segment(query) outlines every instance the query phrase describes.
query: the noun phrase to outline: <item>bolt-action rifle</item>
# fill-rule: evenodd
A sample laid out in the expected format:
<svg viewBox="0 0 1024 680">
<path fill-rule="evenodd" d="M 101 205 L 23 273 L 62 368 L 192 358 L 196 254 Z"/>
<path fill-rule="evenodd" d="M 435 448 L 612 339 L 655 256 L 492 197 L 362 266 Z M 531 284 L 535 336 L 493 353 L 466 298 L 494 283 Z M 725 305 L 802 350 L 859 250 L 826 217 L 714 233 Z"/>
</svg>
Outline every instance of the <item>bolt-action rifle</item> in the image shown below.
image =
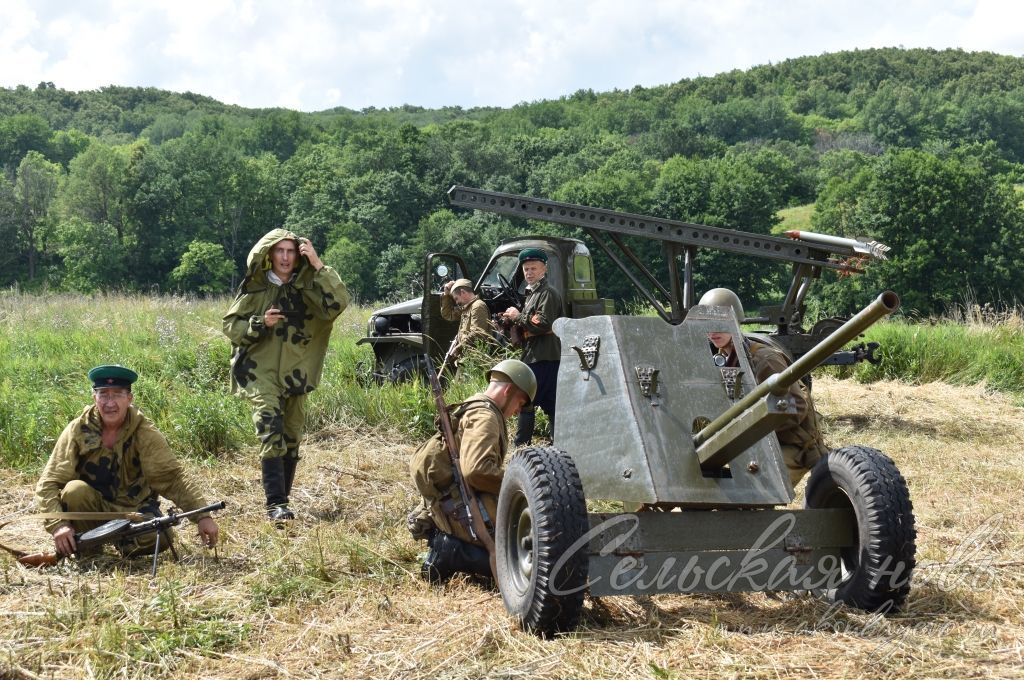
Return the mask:
<svg viewBox="0 0 1024 680">
<path fill-rule="evenodd" d="M 180 524 L 182 520 L 200 514 L 223 509 L 226 505 L 223 500 L 209 505 L 186 512 L 171 513 L 146 520 L 136 521 L 129 519 L 114 519 L 80 534 L 75 533 L 76 555 L 98 546 L 130 539 L 147 534 L 156 534 L 153 556 L 153 575 L 155 576 L 158 555 L 162 538 L 166 541 L 176 560 L 178 556 L 167 532 L 169 528 Z M 35 567 L 52 566 L 64 557 L 57 553 L 40 553 L 30 554 L 12 550 L 20 564 Z"/>
<path fill-rule="evenodd" d="M 440 368 L 437 372 L 439 376 L 443 375 L 450 359 L 454 363 L 455 360 L 461 348 L 458 337 L 457 335 L 452 341 L 444 357 Z"/>
<path fill-rule="evenodd" d="M 469 535 L 484 546 L 488 552 L 492 576 L 497 580 L 495 544 L 488 524 L 484 517 L 483 507 L 473 489 L 466 483 L 461 471 L 459 452 L 447 407 L 445 403 L 441 385 L 429 354 L 424 355 L 427 374 L 435 400 L 443 441 L 451 459 L 453 478 L 457 484 L 464 504 L 458 510 L 455 520 L 466 529 Z"/>
</svg>

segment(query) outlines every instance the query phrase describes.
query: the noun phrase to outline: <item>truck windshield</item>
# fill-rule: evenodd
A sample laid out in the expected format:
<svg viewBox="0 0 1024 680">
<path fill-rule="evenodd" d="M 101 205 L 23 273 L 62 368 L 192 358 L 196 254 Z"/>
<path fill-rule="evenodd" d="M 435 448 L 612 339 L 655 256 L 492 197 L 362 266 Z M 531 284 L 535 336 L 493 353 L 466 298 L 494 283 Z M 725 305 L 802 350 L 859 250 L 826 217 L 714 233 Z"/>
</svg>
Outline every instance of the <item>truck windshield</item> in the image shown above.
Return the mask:
<svg viewBox="0 0 1024 680">
<path fill-rule="evenodd" d="M 511 253 L 506 255 L 502 255 L 496 258 L 491 266 L 486 273 L 482 281 L 482 285 L 488 287 L 500 288 L 502 284 L 500 280 L 499 275 L 509 282 L 513 282 L 518 270 L 518 253 Z"/>
</svg>

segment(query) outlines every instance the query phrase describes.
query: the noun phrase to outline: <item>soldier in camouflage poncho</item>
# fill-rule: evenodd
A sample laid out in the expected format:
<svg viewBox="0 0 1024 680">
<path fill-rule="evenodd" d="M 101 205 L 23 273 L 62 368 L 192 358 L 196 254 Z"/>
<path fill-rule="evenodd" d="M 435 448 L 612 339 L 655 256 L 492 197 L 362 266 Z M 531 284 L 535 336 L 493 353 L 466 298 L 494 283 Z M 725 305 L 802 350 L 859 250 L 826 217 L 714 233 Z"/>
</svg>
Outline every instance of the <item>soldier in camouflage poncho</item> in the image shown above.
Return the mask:
<svg viewBox="0 0 1024 680">
<path fill-rule="evenodd" d="M 306 396 L 319 384 L 333 322 L 351 301 L 348 292 L 336 271 L 324 265 L 310 242 L 285 229 L 276 229 L 267 233 L 249 252 L 246 274 L 233 304 L 223 319 L 223 331 L 232 342 L 231 379 L 234 392 L 249 399 L 254 407 L 253 419 L 260 442 L 263 484 L 269 517 L 274 520 L 294 519 L 288 504 L 304 432 Z"/>
</svg>

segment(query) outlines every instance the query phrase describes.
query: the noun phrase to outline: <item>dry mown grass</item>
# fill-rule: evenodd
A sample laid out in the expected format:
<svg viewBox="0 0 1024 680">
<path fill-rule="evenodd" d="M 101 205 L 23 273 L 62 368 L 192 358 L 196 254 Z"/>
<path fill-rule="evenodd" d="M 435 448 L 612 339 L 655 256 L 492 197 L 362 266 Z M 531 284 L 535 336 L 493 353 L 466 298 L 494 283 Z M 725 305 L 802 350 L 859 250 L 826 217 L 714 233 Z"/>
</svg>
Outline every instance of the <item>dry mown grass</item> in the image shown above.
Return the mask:
<svg viewBox="0 0 1024 680">
<path fill-rule="evenodd" d="M 918 569 L 906 611 L 884 619 L 805 597 L 772 597 L 761 593 L 588 599 L 583 627 L 573 635 L 545 641 L 515 630 L 496 594 L 464 581 L 434 591 L 417 578 L 415 557 L 420 548 L 404 533 L 404 513 L 414 497 L 405 470 L 411 443 L 382 432 L 326 431 L 307 446 L 293 501 L 303 515 L 288 537 L 263 523 L 256 461 L 241 458 L 194 471 L 207 479 L 211 497 L 230 503 L 220 522 L 226 539 L 215 558 L 194 548 L 192 528 L 184 527 L 182 562 L 163 559 L 157 580 L 150 582 L 146 560 L 124 563 L 106 557 L 90 565 L 66 564 L 46 572 L 28 571 L 0 557 L 0 677 L 334 677 L 855 677 L 1021 677 L 1024 638 L 1024 541 L 1020 491 L 1024 486 L 1024 410 L 982 390 L 880 383 L 867 386 L 821 378 L 816 384 L 819 410 L 828 416 L 830 442 L 874 445 L 892 455 L 909 482 L 918 524 Z M 5 471 L 0 497 L 0 518 L 28 508 L 32 480 Z"/>
</svg>

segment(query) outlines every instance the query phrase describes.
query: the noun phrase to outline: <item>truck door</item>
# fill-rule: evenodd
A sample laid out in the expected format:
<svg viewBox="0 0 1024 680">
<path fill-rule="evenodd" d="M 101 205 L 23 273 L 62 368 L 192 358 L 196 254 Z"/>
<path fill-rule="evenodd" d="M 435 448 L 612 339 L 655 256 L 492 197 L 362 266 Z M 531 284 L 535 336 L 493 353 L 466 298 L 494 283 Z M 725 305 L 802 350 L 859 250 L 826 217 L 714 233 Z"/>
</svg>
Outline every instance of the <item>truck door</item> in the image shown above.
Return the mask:
<svg viewBox="0 0 1024 680">
<path fill-rule="evenodd" d="M 424 291 L 421 312 L 421 322 L 425 348 L 433 359 L 441 360 L 457 333 L 458 321 L 448 321 L 442 318 L 440 311 L 440 302 L 444 283 L 462 278 L 471 278 L 462 257 L 449 253 L 431 253 L 426 256 L 423 278 Z"/>
</svg>

